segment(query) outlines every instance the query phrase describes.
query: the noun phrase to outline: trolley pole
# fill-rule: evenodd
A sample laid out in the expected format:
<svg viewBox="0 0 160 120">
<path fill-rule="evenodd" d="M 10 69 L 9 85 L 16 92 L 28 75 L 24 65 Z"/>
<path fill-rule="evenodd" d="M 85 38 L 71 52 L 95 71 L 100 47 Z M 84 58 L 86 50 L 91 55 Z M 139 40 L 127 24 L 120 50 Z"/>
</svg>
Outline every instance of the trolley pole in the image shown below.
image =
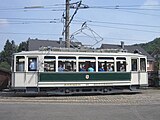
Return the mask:
<svg viewBox="0 0 160 120">
<path fill-rule="evenodd" d="M 66 48 L 70 48 L 70 44 L 69 33 L 69 26 L 70 28 L 69 21 L 69 15 L 70 5 L 69 1 L 71 0 L 66 0 L 66 10 L 65 23 L 65 46 Z"/>
</svg>

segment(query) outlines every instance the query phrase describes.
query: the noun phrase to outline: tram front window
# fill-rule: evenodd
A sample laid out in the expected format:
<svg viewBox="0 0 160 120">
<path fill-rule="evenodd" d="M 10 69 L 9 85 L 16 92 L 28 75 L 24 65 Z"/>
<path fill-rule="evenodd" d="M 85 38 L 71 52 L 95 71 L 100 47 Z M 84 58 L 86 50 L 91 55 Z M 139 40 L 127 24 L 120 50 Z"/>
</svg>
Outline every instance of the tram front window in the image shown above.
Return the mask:
<svg viewBox="0 0 160 120">
<path fill-rule="evenodd" d="M 25 60 L 24 56 L 17 56 L 16 59 L 16 71 L 24 71 L 24 70 L 25 66 L 24 68 L 25 64 Z"/>
<path fill-rule="evenodd" d="M 37 69 L 37 58 L 29 58 L 28 61 L 28 71 L 36 71 Z"/>
</svg>

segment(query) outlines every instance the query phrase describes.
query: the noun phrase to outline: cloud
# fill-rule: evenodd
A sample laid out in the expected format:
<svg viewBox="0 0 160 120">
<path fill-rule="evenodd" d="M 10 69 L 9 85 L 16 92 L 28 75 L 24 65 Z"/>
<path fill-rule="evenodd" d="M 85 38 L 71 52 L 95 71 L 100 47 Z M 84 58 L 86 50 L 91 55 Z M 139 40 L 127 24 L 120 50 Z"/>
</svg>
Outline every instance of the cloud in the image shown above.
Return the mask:
<svg viewBox="0 0 160 120">
<path fill-rule="evenodd" d="M 143 4 L 141 8 L 147 8 L 145 7 L 152 9 L 150 8 L 155 8 L 156 5 L 160 5 L 160 1 L 158 0 L 146 0 Z"/>
<path fill-rule="evenodd" d="M 0 19 L 0 27 L 3 26 L 10 24 L 9 23 L 7 19 Z"/>
</svg>

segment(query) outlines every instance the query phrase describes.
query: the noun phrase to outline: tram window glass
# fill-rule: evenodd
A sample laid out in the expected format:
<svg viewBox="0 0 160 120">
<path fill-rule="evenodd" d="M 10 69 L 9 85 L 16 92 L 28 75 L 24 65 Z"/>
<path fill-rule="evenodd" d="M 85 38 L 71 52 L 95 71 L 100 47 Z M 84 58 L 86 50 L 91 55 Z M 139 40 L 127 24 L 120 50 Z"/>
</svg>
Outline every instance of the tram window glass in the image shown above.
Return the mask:
<svg viewBox="0 0 160 120">
<path fill-rule="evenodd" d="M 69 57 L 67 56 L 63 57 L 65 56 L 60 57 L 62 56 L 58 57 L 58 70 L 59 72 L 64 71 L 68 71 L 69 72 L 70 71 L 75 72 L 76 70 L 76 57 Z"/>
<path fill-rule="evenodd" d="M 98 60 L 98 70 L 99 72 L 104 71 L 114 71 L 114 58 L 112 57 L 99 57 Z"/>
<path fill-rule="evenodd" d="M 25 65 L 25 57 L 23 56 L 17 56 L 16 59 L 16 71 L 24 71 Z"/>
<path fill-rule="evenodd" d="M 131 70 L 133 71 L 137 71 L 137 66 L 138 64 L 137 59 L 131 59 Z"/>
<path fill-rule="evenodd" d="M 44 59 L 44 71 L 49 71 L 47 72 L 51 71 L 55 71 L 55 67 L 56 69 L 55 64 L 55 60 L 56 60 L 55 56 L 45 56 Z"/>
<path fill-rule="evenodd" d="M 95 61 L 96 61 L 95 57 L 79 57 L 79 61 L 78 59 L 79 63 L 79 71 L 87 71 L 91 72 L 96 71 L 96 66 Z"/>
<path fill-rule="evenodd" d="M 28 58 L 28 71 L 36 71 L 37 69 L 37 58 Z"/>
<path fill-rule="evenodd" d="M 146 71 L 146 62 L 145 58 L 140 58 L 140 70 L 142 71 Z"/>
<path fill-rule="evenodd" d="M 121 71 L 122 72 L 126 71 L 126 58 L 122 57 L 118 57 L 116 58 L 117 64 L 117 71 Z"/>
</svg>

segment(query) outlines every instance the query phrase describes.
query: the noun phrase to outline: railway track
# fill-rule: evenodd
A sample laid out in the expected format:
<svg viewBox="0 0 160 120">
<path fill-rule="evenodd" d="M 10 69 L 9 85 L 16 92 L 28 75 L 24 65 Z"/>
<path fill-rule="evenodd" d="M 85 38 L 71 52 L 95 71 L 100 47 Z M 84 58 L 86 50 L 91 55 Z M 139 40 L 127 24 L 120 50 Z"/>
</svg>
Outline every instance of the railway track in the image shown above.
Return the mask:
<svg viewBox="0 0 160 120">
<path fill-rule="evenodd" d="M 145 90 L 141 90 L 141 92 L 136 94 L 130 93 L 121 94 L 97 95 L 85 95 L 67 96 L 47 96 L 43 94 L 39 95 L 32 94 L 28 94 L 16 93 L 18 94 L 11 93 L 7 93 L 1 92 L 0 95 L 0 104 L 7 103 L 24 104 L 24 103 L 43 104 L 49 103 L 52 104 L 95 104 L 118 105 L 135 105 L 154 104 L 160 104 L 160 90 L 156 89 L 149 89 Z"/>
</svg>

